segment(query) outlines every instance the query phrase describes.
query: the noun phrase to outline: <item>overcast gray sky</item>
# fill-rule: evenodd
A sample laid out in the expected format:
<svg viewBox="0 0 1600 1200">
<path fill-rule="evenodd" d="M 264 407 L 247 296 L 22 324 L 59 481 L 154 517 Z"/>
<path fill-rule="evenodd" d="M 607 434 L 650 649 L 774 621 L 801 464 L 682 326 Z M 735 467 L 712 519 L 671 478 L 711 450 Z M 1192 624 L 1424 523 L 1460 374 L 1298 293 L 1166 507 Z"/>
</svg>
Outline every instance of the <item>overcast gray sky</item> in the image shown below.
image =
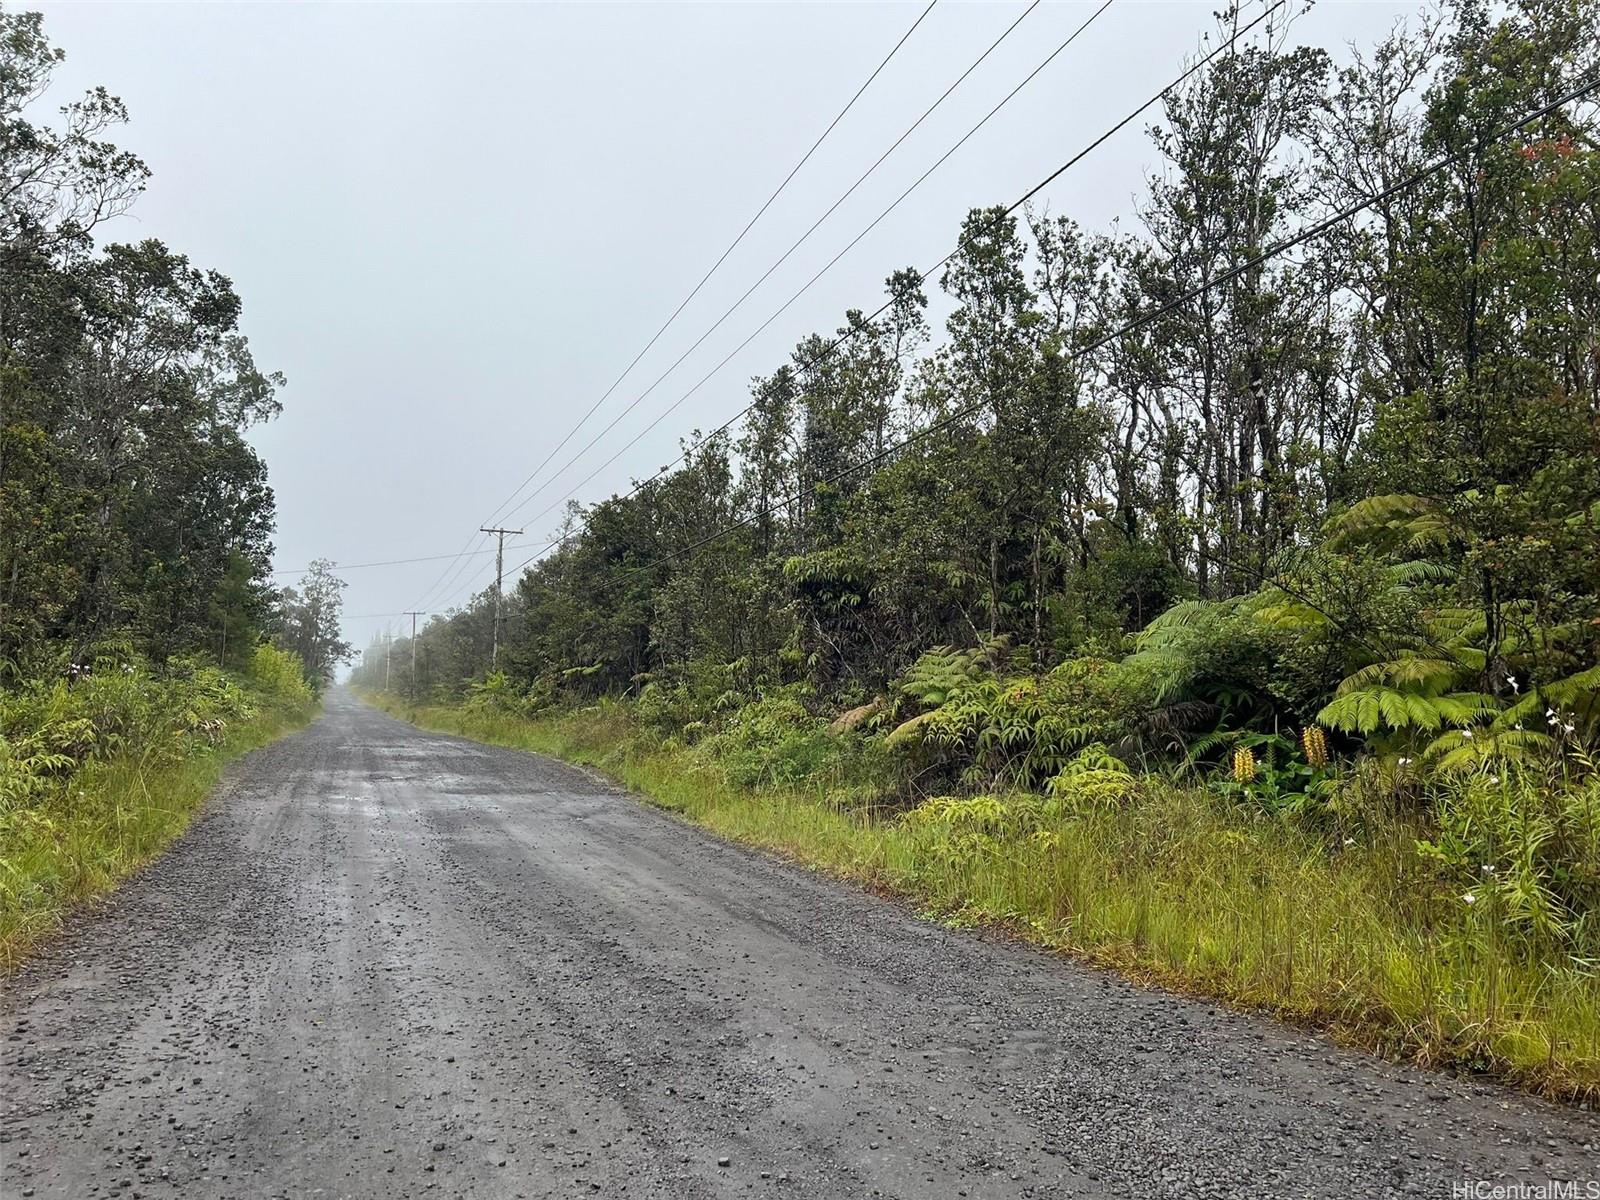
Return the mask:
<svg viewBox="0 0 1600 1200">
<path fill-rule="evenodd" d="M 456 552 L 502 502 L 617 376 L 926 5 L 918 4 L 254 5 L 42 4 L 51 38 L 69 53 L 51 98 L 102 83 L 128 103 L 133 120 L 120 139 L 154 169 L 149 192 L 108 237 L 155 237 L 235 280 L 258 362 L 287 374 L 283 416 L 257 436 L 278 498 L 277 568 L 297 568 L 319 556 L 344 564 Z M 576 495 L 597 500 L 671 460 L 687 430 L 714 427 L 745 404 L 747 378 L 776 366 L 803 334 L 836 328 L 846 307 L 876 308 L 883 278 L 897 266 L 928 266 L 944 254 L 969 207 L 1011 201 L 1173 78 L 1212 26 L 1213 3 L 1118 1 L 803 297 L 660 426 Z M 663 372 L 1026 6 L 941 1 L 712 281 L 537 484 Z M 738 312 L 595 449 L 503 523 L 528 526 L 529 550 L 558 524 L 558 512 L 532 520 L 665 409 L 760 324 L 1098 7 L 1097 3 L 1043 3 Z M 458 604 L 492 579 L 493 554 L 480 555 L 448 589 L 434 588 L 445 562 L 348 570 L 346 634 L 358 647 L 402 609 Z M 1152 153 L 1139 120 L 1051 186 L 1043 200 L 1093 229 L 1128 220 Z M 1294 39 L 1343 56 L 1346 42 L 1369 45 L 1415 4 L 1324 2 L 1294 23 Z"/>
</svg>

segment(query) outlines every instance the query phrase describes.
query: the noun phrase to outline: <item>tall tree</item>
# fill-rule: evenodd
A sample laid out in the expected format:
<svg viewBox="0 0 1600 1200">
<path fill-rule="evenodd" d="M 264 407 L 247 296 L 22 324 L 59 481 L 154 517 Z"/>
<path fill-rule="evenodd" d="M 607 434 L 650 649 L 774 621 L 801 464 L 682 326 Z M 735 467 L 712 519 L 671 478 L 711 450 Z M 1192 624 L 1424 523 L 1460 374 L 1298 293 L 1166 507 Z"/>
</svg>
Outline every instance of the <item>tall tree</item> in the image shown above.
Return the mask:
<svg viewBox="0 0 1600 1200">
<path fill-rule="evenodd" d="M 324 558 L 313 561 L 301 579 L 299 588 L 284 588 L 280 596 L 280 623 L 275 640 L 280 647 L 298 654 L 309 678 L 323 685 L 331 681 L 337 667 L 351 656 L 352 648 L 341 636 L 342 593 L 347 584 L 334 573 L 333 564 Z"/>
</svg>

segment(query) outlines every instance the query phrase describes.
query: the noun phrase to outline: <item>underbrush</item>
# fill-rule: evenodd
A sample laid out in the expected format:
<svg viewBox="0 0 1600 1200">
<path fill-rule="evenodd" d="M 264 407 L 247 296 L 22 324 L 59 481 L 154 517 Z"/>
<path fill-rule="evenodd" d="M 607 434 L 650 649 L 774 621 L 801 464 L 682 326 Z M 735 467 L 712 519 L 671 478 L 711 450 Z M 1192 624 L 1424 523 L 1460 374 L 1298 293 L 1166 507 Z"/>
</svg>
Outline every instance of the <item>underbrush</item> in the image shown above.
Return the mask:
<svg viewBox="0 0 1600 1200">
<path fill-rule="evenodd" d="M 295 657 L 262 645 L 244 675 L 231 674 L 198 661 L 173 660 L 159 671 L 125 651 L 107 650 L 90 662 L 17 684 L 0 694 L 0 967 L 13 967 L 36 941 L 56 927 L 72 906 L 106 891 L 160 853 L 182 831 L 231 759 L 309 721 L 317 703 Z"/>
<path fill-rule="evenodd" d="M 1600 1099 L 1600 986 L 1594 888 L 1600 877 L 1600 786 L 1593 775 L 1565 785 L 1527 773 L 1480 774 L 1447 786 L 1408 784 L 1373 768 L 1352 780 L 1319 821 L 1263 801 L 1250 789 L 1134 772 L 1093 744 L 1066 759 L 1047 791 L 928 797 L 915 805 L 884 803 L 882 741 L 822 731 L 800 713 L 787 713 L 787 733 L 756 709 L 689 743 L 642 720 L 636 704 L 607 700 L 575 711 L 522 714 L 486 704 L 412 708 L 391 697 L 368 698 L 428 728 L 545 753 L 600 768 L 657 803 L 719 834 L 912 899 L 930 916 L 955 924 L 999 924 L 1039 944 L 1157 983 L 1276 1013 L 1396 1058 L 1496 1074 L 1534 1091 L 1586 1103 Z"/>
</svg>

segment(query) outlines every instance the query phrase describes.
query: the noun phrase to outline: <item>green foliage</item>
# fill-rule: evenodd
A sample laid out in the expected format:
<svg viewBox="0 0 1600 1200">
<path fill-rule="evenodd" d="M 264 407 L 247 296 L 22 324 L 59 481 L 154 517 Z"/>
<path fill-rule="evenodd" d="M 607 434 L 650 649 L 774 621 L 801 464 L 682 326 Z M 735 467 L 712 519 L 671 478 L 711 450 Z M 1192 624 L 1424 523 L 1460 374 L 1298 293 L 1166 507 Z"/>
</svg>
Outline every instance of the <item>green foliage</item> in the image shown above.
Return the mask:
<svg viewBox="0 0 1600 1200">
<path fill-rule="evenodd" d="M 1123 734 L 1127 723 L 1119 698 L 1109 685 L 1107 664 L 1097 660 L 1072 660 L 1042 676 L 1003 677 L 980 665 L 986 652 L 939 650 L 915 663 L 898 687 L 901 693 L 927 701 L 942 698 L 937 709 L 906 721 L 888 735 L 887 748 L 921 754 L 923 772 L 937 768 L 968 786 L 1038 789 L 1068 768 L 1075 754 L 1090 743 L 1112 740 Z"/>
<path fill-rule="evenodd" d="M 264 643 L 257 646 L 252 654 L 248 670 L 250 680 L 268 694 L 293 704 L 308 704 L 315 698 L 299 657 L 291 652 Z"/>
<path fill-rule="evenodd" d="M 1115 668 L 1116 685 L 1132 703 L 1146 708 L 1140 727 L 1144 742 L 1162 749 L 1184 744 L 1203 717 L 1212 725 L 1220 720 L 1238 728 L 1268 724 L 1282 703 L 1278 661 L 1285 646 L 1293 643 L 1296 635 L 1285 630 L 1282 602 L 1275 589 L 1269 589 L 1223 601 L 1187 601 L 1174 606 L 1150 623 L 1134 640 L 1135 650 Z"/>
<path fill-rule="evenodd" d="M 113 652 L 99 655 L 92 664 L 75 666 L 62 680 L 32 680 L 0 694 L 0 736 L 6 747 L 5 790 L 24 801 L 48 791 L 41 784 L 52 779 L 64 789 L 74 775 L 92 764 L 127 755 L 147 764 L 170 764 L 206 747 L 221 744 L 235 725 L 248 723 L 258 716 L 258 695 L 294 708 L 308 708 L 313 696 L 293 657 L 262 646 L 253 662 L 249 689 L 224 671 L 196 660 L 174 659 L 157 672 L 141 660 Z"/>
<path fill-rule="evenodd" d="M 348 585 L 334 573 L 331 561 L 319 559 L 310 564 L 298 588 L 284 588 L 278 595 L 275 641 L 279 646 L 295 655 L 303 666 L 305 676 L 318 690 L 330 681 L 337 666 L 351 656 L 351 648 L 341 635 L 342 590 Z"/>
<path fill-rule="evenodd" d="M 1084 747 L 1047 785 L 1047 793 L 1069 813 L 1091 808 L 1115 808 L 1131 802 L 1140 794 L 1138 780 L 1123 761 L 1110 753 L 1104 745 L 1097 743 Z"/>
<path fill-rule="evenodd" d="M 274 502 L 262 460 L 245 435 L 251 427 L 276 415 L 282 377 L 258 369 L 239 327 L 241 302 L 226 276 L 197 267 L 159 241 L 107 243 L 98 225 L 127 211 L 150 174 L 142 162 L 110 140 L 128 113 L 111 93 L 99 87 L 61 106 L 45 98 L 62 53 L 49 44 L 38 13 L 2 11 L 0 20 L 0 367 L 0 656 L 28 665 L 121 637 L 155 660 L 200 651 L 228 665 L 241 665 L 272 620 L 273 597 L 267 584 Z"/>
<path fill-rule="evenodd" d="M 959 697 L 991 674 L 992 666 L 986 654 L 980 649 L 960 650 L 947 646 L 939 646 L 924 652 L 905 672 L 895 686 L 897 691 L 924 709 L 937 708 Z"/>
<path fill-rule="evenodd" d="M 881 757 L 876 745 L 853 733 L 830 733 L 825 721 L 811 714 L 803 702 L 804 689 L 794 685 L 733 710 L 718 732 L 700 744 L 706 757 L 718 764 L 736 784 L 756 788 L 784 788 L 806 785 L 825 793 L 880 776 Z"/>
<path fill-rule="evenodd" d="M 310 716 L 314 697 L 294 657 L 264 645 L 253 655 L 250 676 L 241 679 L 197 659 L 174 659 L 158 670 L 123 647 L 109 646 L 86 663 L 70 664 L 61 678 L 21 680 L 0 693 L 0 964 L 12 963 L 28 941 L 55 923 L 70 903 L 108 887 L 156 853 L 180 831 L 215 779 L 222 755 L 258 742 Z"/>
<path fill-rule="evenodd" d="M 1499 926 L 1497 932 L 1515 946 L 1518 934 L 1532 939 L 1520 944 L 1530 949 L 1555 943 L 1590 948 L 1600 933 L 1600 776 L 1588 769 L 1576 782 L 1514 765 L 1501 766 L 1430 786 L 1428 790 L 1437 832 L 1417 842 L 1419 851 L 1481 921 Z"/>
<path fill-rule="evenodd" d="M 981 835 L 992 840 L 1036 832 L 1047 818 L 1047 808 L 1038 796 L 1025 794 L 1003 795 L 981 794 L 972 796 L 941 796 L 927 799 L 900 818 L 909 825 L 937 828 L 947 834 Z"/>
<path fill-rule="evenodd" d="M 1262 732 L 1241 732 L 1218 739 L 1217 744 L 1251 751 L 1256 764 L 1253 776 L 1246 780 L 1228 777 L 1220 778 L 1213 785 L 1218 792 L 1256 812 L 1298 818 L 1314 829 L 1328 814 L 1338 793 L 1339 773 L 1335 766 L 1308 764 L 1295 740 L 1279 734 Z"/>
</svg>

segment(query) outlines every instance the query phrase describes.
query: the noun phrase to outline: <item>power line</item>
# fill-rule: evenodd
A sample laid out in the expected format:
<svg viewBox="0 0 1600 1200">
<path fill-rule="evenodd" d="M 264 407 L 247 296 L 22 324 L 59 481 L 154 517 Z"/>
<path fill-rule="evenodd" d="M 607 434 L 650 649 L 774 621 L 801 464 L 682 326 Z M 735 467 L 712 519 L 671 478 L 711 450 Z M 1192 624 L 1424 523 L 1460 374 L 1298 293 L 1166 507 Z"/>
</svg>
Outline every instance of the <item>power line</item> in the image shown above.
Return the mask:
<svg viewBox="0 0 1600 1200">
<path fill-rule="evenodd" d="M 353 570 L 440 561 L 461 557 L 461 553 L 455 554 L 446 553 L 395 559 L 347 564 L 331 563 L 335 573 Z M 300 568 L 287 568 L 274 570 L 267 573 L 271 576 L 305 574 L 312 569 L 308 566 Z M 473 556 L 492 553 L 495 551 L 487 549 L 467 552 Z M 529 545 L 533 543 L 510 543 L 514 547 Z"/>
<path fill-rule="evenodd" d="M 1099 7 L 1025 77 L 830 260 L 710 372 L 671 405 L 614 456 L 574 488 L 575 492 L 690 398 L 706 382 L 798 300 L 920 186 L 1100 17 L 1115 0 L 1103 0 Z M 867 172 L 727 309 L 679 358 L 548 480 L 510 511 L 516 512 L 567 471 L 643 401 L 750 297 L 842 202 L 887 156 L 887 151 Z M 958 80 L 910 127 L 914 129 L 992 50 L 998 46 L 1039 3 L 1035 0 Z M 562 497 L 531 520 L 535 522 L 560 505 L 568 497 Z M 891 147 L 891 151 L 910 133 L 910 129 Z"/>
<path fill-rule="evenodd" d="M 1184 82 L 1234 43 L 1238 37 L 1249 32 L 1283 5 L 1287 0 L 1272 0 L 1259 15 L 1231 35 L 1227 43 L 1220 45 L 1199 59 L 1149 98 L 1064 162 L 1005 209 L 1009 213 L 1014 213 L 1046 187 L 1125 127 L 1164 96 Z M 805 288 L 796 294 L 737 346 L 670 407 L 656 418 L 618 451 L 576 485 L 557 503 L 564 502 L 632 447 L 706 383 L 791 305 L 803 294 Z M 881 305 L 859 325 L 842 332 L 818 353 L 816 361 L 820 361 L 872 324 L 890 308 L 894 301 L 890 300 Z M 980 122 L 963 137 L 963 142 L 973 134 L 1009 100 L 1012 96 L 1057 55 L 1090 23 L 1086 21 L 1038 67 Z M 519 572 L 549 551 L 563 544 L 583 531 L 584 526 L 539 545 L 533 554 L 518 564 L 514 571 Z M 1016 26 L 1037 4 L 1032 5 L 1007 28 L 963 74 L 959 79 L 946 90 L 941 99 L 948 95 Z M 651 477 L 637 483 L 621 498 L 628 499 L 637 494 L 658 477 L 665 474 L 685 458 L 680 452 L 679 456 L 660 468 Z M 958 241 L 957 246 L 927 269 L 918 273 L 920 281 L 924 281 L 938 270 L 960 250 L 964 242 Z M 708 435 L 713 437 L 727 430 L 747 415 L 754 408 L 753 404 L 747 405 Z M 871 230 L 871 226 L 860 234 L 807 284 L 807 288 Z M 462 550 L 455 555 L 426 556 L 413 560 L 392 560 L 396 564 L 414 561 L 436 561 L 447 558 L 454 560 L 462 558 L 467 552 Z M 923 178 L 959 148 L 961 142 L 957 142 L 929 171 L 924 173 Z M 883 219 L 899 203 L 899 199 L 879 216 L 874 225 Z M 490 548 L 470 552 L 474 557 L 491 553 Z M 539 514 L 536 520 L 548 514 L 554 506 L 550 506 Z M 1090 22 L 1108 5 L 1103 4 L 1090 19 Z M 937 101 L 923 114 L 924 118 L 937 105 Z M 388 563 L 374 564 L 357 564 L 357 566 L 376 565 L 391 565 Z M 434 587 L 429 589 L 429 596 L 437 589 L 437 580 Z M 911 189 L 900 196 L 903 200 Z M 444 574 L 450 574 L 448 566 Z"/>
<path fill-rule="evenodd" d="M 833 202 L 713 323 L 614 420 L 547 481 L 519 503 L 518 508 L 528 503 L 585 454 L 593 445 L 645 399 L 737 311 L 750 296 L 809 239 L 812 235 L 883 163 L 1010 35 L 1043 1 L 1034 0 L 971 64 Z M 520 492 L 535 476 L 530 475 L 516 491 Z M 553 450 L 536 471 L 546 465 L 555 454 Z"/>
<path fill-rule="evenodd" d="M 1404 179 L 1349 206 L 1206 281 L 1075 351 L 1066 361 L 1076 361 L 1186 305 L 1209 290 L 1229 282 L 1274 257 L 1325 234 L 1365 210 L 1436 175 L 1458 159 L 1465 152 L 1460 150 L 1444 155 Z M 792 504 L 820 484 L 831 483 L 885 460 L 909 446 L 979 413 L 988 403 L 983 400 L 957 410 L 859 463 L 853 464 L 783 497 L 783 504 Z M 1600 79 L 1594 79 L 1480 140 L 1486 142 L 1499 140 L 1600 88 Z M 755 519 L 776 513 L 781 505 L 772 503 L 681 549 L 642 566 L 629 569 L 629 575 L 669 563 L 751 523 Z"/>
<path fill-rule="evenodd" d="M 1014 213 L 1061 175 L 1118 132 L 1138 116 L 1222 52 L 1221 45 L 1200 60 L 1068 160 L 1006 209 L 1007 214 Z M 643 429 L 628 443 L 574 489 L 582 487 L 650 432 L 668 415 L 686 400 L 762 332 L 804 292 L 803 288 L 737 347 L 672 406 Z M 842 332 L 819 352 L 813 362 L 818 363 L 866 328 L 875 323 L 894 303 L 892 299 L 885 302 L 858 325 Z M 958 240 L 957 246 L 930 267 L 918 273 L 919 283 L 924 282 L 949 261 L 962 247 L 964 242 Z M 711 432 L 708 439 L 726 431 L 750 412 L 754 406 L 753 401 Z M 1236 33 L 1230 41 L 1247 32 L 1281 6 L 1285 0 L 1275 0 L 1256 18 Z M 685 459 L 682 454 L 660 469 L 657 474 L 664 474 Z M 822 269 L 829 269 L 844 252 Z M 855 245 L 853 241 L 846 252 Z"/>
<path fill-rule="evenodd" d="M 440 591 L 441 587 L 448 587 L 459 575 L 463 565 L 470 560 L 470 556 L 485 552 L 487 550 L 471 551 L 473 539 L 470 535 L 460 551 L 456 553 L 440 572 L 421 598 L 416 602 L 419 607 L 425 603 L 429 603 Z"/>
<path fill-rule="evenodd" d="M 624 380 L 693 299 L 849 111 L 933 9 L 938 0 L 931 1 L 783 180 L 690 292 L 628 365 L 562 440 L 485 520 L 485 525 L 498 518 L 553 457 L 561 450 Z M 472 541 L 470 536 L 454 557 L 457 561 L 445 566 L 418 604 L 428 603 L 438 595 L 454 595 L 447 590 L 461 576 Z"/>
<path fill-rule="evenodd" d="M 1260 14 L 1234 33 L 1227 44 L 1219 46 L 1197 60 L 1171 81 L 1068 159 L 1006 208 L 1008 214 L 1014 213 L 1052 182 L 1074 166 L 1175 88 L 1181 85 L 1234 43 L 1238 37 L 1249 32 L 1283 6 L 1286 0 L 1273 0 Z M 804 292 L 803 288 L 674 403 L 562 498 L 563 502 L 614 462 L 706 383 L 778 317 Z M 883 304 L 860 324 L 852 327 L 837 336 L 818 353 L 818 362 L 878 320 L 894 304 L 892 299 Z M 585 525 L 543 545 L 514 569 L 519 572 L 536 560 L 583 531 Z M 637 483 L 622 498 L 630 498 L 685 459 L 681 453 L 676 459 L 659 469 L 653 476 Z M 927 269 L 918 273 L 919 281 L 924 281 L 951 259 L 965 244 L 964 237 L 956 247 Z M 708 435 L 713 437 L 727 430 L 749 413 L 755 405 L 751 402 Z M 550 512 L 548 507 L 535 521 Z M 832 266 L 832 261 L 823 270 Z"/>
<path fill-rule="evenodd" d="M 655 418 L 631 440 L 566 493 L 562 498 L 549 505 L 531 520 L 537 523 L 573 495 L 674 412 L 752 341 L 775 321 L 847 253 L 857 245 L 924 181 L 1013 99 L 1016 95 L 1079 37 L 1114 1 L 1104 0 L 1099 7 L 1064 40 L 1019 83 L 1015 86 L 973 126 L 949 148 L 865 228 L 837 253 L 793 295 L 692 387 Z M 642 393 L 561 468 L 556 473 L 547 484 L 558 478 L 633 410 L 679 365 L 746 300 L 749 296 L 805 239 L 818 226 L 814 224 L 773 266 L 724 313 L 712 327 Z M 912 129 L 960 83 L 1037 5 L 1037 1 L 1023 12 L 956 82 L 925 112 Z M 1072 163 L 1085 155 L 1130 121 L 1173 86 L 1187 77 L 1187 73 L 1125 118 L 1074 158 Z M 520 571 L 544 553 L 570 538 L 574 534 L 569 534 L 545 545 L 514 569 Z M 1285 0 L 1276 0 L 1267 10 L 1244 28 L 1246 32 L 1282 4 Z M 725 430 L 750 411 L 751 406 L 747 406 L 716 431 Z M 542 486 L 510 511 L 517 512 L 542 491 Z M 834 341 L 823 353 L 829 353 L 856 331 L 852 331 Z M 952 256 L 948 255 L 920 276 L 924 279 Z M 867 319 L 869 324 L 889 308 L 887 303 Z M 637 493 L 645 484 L 641 482 L 626 495 L 631 496 Z M 1018 207 L 1036 192 L 1037 188 L 1016 203 Z M 668 464 L 656 474 L 664 474 L 674 464 Z M 1067 166 L 1056 171 L 1050 178 L 1056 178 Z M 1190 71 L 1209 60 L 1209 56 Z M 681 455 L 673 463 L 683 461 Z M 877 161 L 881 163 L 888 152 Z M 894 145 L 904 140 L 905 134 Z M 851 190 L 860 183 L 860 178 Z"/>
<path fill-rule="evenodd" d="M 568 443 L 621 384 L 693 300 L 810 159 L 935 7 L 939 0 L 931 0 L 804 154 L 684 298 L 601 396 L 594 402 L 577 423 L 497 508 L 487 520 L 494 521 L 521 492 Z"/>
</svg>

